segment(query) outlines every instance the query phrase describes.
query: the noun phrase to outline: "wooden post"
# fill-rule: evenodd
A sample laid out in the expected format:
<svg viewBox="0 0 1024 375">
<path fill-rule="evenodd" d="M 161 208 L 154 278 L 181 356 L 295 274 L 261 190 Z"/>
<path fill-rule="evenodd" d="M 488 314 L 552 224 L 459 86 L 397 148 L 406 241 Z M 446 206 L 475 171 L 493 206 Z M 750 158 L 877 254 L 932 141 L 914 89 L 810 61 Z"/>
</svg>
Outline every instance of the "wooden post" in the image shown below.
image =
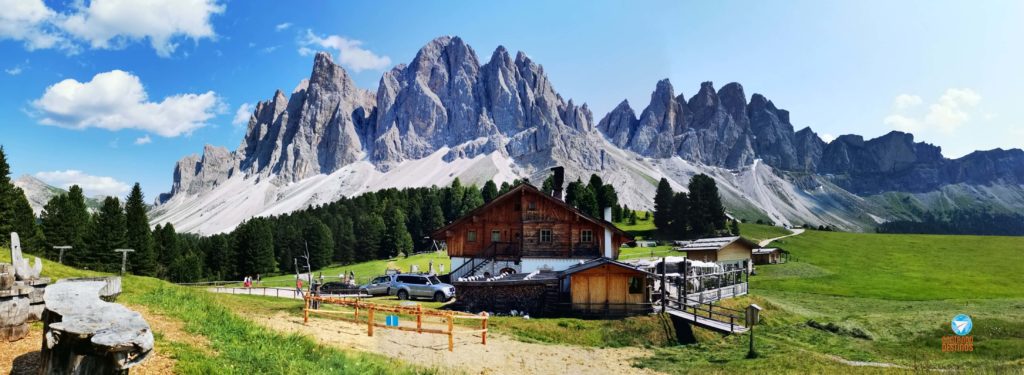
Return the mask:
<svg viewBox="0 0 1024 375">
<path fill-rule="evenodd" d="M 309 311 L 310 303 L 309 297 L 305 297 L 307 298 L 304 298 L 304 324 L 308 324 Z"/>
<path fill-rule="evenodd" d="M 664 313 L 666 312 L 666 305 L 668 300 L 666 294 L 667 289 L 666 286 L 666 278 L 667 268 L 666 257 L 662 257 L 661 292 L 661 312 Z"/>
<path fill-rule="evenodd" d="M 372 337 L 373 336 L 374 328 L 374 309 L 372 305 L 369 307 L 368 316 L 368 336 Z"/>
<path fill-rule="evenodd" d="M 354 305 L 354 310 L 355 310 L 354 315 L 354 319 L 357 323 L 358 322 L 359 310 L 359 304 L 358 300 L 357 300 Z"/>
<path fill-rule="evenodd" d="M 481 315 L 483 315 L 482 324 L 481 322 L 482 330 L 482 345 L 486 345 L 487 337 L 488 314 L 487 312 L 486 312 L 482 312 Z"/>
<path fill-rule="evenodd" d="M 417 333 L 422 333 L 421 328 L 422 330 L 422 305 L 417 304 Z"/>
<path fill-rule="evenodd" d="M 454 323 L 454 319 L 453 315 L 449 314 L 448 317 L 448 335 L 449 351 L 452 352 L 454 347 L 454 341 L 453 334 L 454 326 L 453 321 Z"/>
</svg>

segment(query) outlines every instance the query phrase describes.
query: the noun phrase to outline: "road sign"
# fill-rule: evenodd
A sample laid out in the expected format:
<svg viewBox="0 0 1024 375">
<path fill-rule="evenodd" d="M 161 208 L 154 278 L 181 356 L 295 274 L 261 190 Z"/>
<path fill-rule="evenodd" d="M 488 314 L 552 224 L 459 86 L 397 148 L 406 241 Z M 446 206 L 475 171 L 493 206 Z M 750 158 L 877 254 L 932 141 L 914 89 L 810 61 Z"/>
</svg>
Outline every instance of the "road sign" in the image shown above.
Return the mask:
<svg viewBox="0 0 1024 375">
<path fill-rule="evenodd" d="M 398 327 L 399 323 L 399 320 L 397 315 L 387 315 L 385 318 L 385 325 L 389 327 Z"/>
</svg>

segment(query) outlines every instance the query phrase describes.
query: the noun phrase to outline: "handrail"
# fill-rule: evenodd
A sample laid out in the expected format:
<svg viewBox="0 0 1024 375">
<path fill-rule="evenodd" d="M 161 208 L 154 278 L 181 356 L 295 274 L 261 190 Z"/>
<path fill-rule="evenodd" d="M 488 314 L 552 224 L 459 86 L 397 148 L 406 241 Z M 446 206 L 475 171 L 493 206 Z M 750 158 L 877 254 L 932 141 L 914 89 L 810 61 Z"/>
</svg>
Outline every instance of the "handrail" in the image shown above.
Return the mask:
<svg viewBox="0 0 1024 375">
<path fill-rule="evenodd" d="M 453 270 L 449 273 L 453 278 L 462 277 L 459 273 L 464 268 L 469 266 L 471 270 L 480 264 L 484 262 L 489 261 L 493 257 L 496 250 L 497 243 L 493 242 L 485 248 L 481 256 L 470 258 L 470 260 L 464 263 L 457 268 Z M 478 264 L 477 261 L 482 261 Z"/>
</svg>

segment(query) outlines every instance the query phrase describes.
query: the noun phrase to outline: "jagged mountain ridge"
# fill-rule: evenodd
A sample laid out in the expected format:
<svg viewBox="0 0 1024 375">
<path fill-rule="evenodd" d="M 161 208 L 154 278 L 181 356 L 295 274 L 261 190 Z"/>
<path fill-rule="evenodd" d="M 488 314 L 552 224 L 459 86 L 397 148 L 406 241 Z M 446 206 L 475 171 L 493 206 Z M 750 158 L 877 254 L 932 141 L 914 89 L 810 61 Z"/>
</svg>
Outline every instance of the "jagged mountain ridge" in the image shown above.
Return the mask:
<svg viewBox="0 0 1024 375">
<path fill-rule="evenodd" d="M 985 185 L 994 183 L 1014 185 L 1024 184 L 1024 152 L 1018 149 L 978 151 L 957 159 L 946 159 L 938 146 L 914 141 L 913 135 L 895 131 L 867 141 L 860 135 L 844 135 L 826 144 L 808 126 L 796 132 L 789 120 L 789 112 L 778 108 L 761 94 L 752 94 L 749 104 L 741 84 L 731 82 L 715 92 L 712 82 L 703 82 L 697 94 L 688 100 L 681 94 L 675 97 L 670 81 L 659 81 L 647 106 L 638 118 L 628 102 L 624 101 L 599 122 L 598 127 L 615 145 L 648 157 L 661 158 L 675 156 L 713 166 L 736 168 L 750 164 L 755 159 L 762 159 L 767 164 L 784 171 L 827 174 L 840 187 L 860 195 L 878 194 L 890 191 L 925 193 L 953 184 Z"/>
<path fill-rule="evenodd" d="M 625 100 L 595 126 L 590 108 L 560 97 L 541 67 L 520 51 L 514 58 L 500 45 L 482 66 L 474 50 L 457 37 L 440 37 L 425 45 L 408 65 L 399 65 L 382 75 L 376 94 L 356 87 L 345 70 L 324 53 L 316 54 L 311 75 L 288 96 L 279 91 L 255 108 L 240 146 L 234 151 L 207 145 L 201 155 L 189 155 L 176 164 L 171 192 L 159 196 L 153 215 L 154 223 L 174 223 L 179 230 L 213 233 L 229 230 L 247 217 L 284 213 L 378 188 L 441 185 L 459 176 L 466 184 L 526 177 L 539 181 L 551 166 L 564 165 L 570 179 L 597 173 L 619 190 L 622 201 L 634 208 L 649 208 L 656 181 L 665 176 L 681 191 L 692 174 L 708 173 L 722 184 L 727 207 L 747 218 L 762 217 L 781 223 L 835 224 L 845 229 L 866 229 L 892 216 L 885 200 L 864 200 L 878 184 L 860 183 L 868 178 L 892 183 L 894 191 L 926 192 L 948 183 L 1019 183 L 1020 169 L 1013 166 L 1019 150 L 1002 153 L 984 152 L 969 159 L 976 165 L 985 165 L 999 177 L 958 173 L 949 159 L 936 160 L 926 144 L 914 144 L 912 136 L 896 132 L 867 142 L 848 135 L 826 144 L 809 127 L 795 132 L 788 113 L 756 93 L 748 103 L 742 86 L 734 82 L 717 90 L 707 81 L 691 99 L 676 94 L 668 80 L 659 81 L 648 105 L 638 116 Z M 943 178 L 921 179 L 920 175 L 937 167 Z M 917 185 L 902 190 L 901 179 L 912 179 Z M 764 189 L 740 185 L 753 183 L 764 184 Z"/>
</svg>

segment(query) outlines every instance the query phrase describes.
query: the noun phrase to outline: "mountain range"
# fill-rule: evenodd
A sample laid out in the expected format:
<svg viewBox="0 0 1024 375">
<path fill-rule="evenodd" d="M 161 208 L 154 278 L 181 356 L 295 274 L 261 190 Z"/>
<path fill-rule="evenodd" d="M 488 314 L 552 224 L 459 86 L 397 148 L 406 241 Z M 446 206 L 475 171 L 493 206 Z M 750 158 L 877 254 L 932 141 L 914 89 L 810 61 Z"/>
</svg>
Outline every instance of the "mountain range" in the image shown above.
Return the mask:
<svg viewBox="0 0 1024 375">
<path fill-rule="evenodd" d="M 647 107 L 635 109 L 625 100 L 596 123 L 589 107 L 558 95 L 541 66 L 521 51 L 514 55 L 500 45 L 484 63 L 473 49 L 458 37 L 440 37 L 425 45 L 408 65 L 402 64 L 383 74 L 376 92 L 357 87 L 347 72 L 326 53 L 316 54 L 311 75 L 288 94 L 279 90 L 255 107 L 241 144 L 236 150 L 206 145 L 201 155 L 188 155 L 176 164 L 171 192 L 160 195 L 151 214 L 154 223 L 173 223 L 178 230 L 208 234 L 228 231 L 248 217 L 281 214 L 379 188 L 443 185 L 458 177 L 465 184 L 526 178 L 540 182 L 554 165 L 564 166 L 569 179 L 584 178 L 595 172 L 618 189 L 621 201 L 633 208 L 650 209 L 657 181 L 666 177 L 676 190 L 683 190 L 691 175 L 705 173 L 716 179 L 731 215 L 750 220 L 762 219 L 781 224 L 831 225 L 848 230 L 867 230 L 889 219 L 915 219 L 928 210 L 971 208 L 1011 211 L 1024 209 L 1024 150 L 978 151 L 958 159 L 945 158 L 937 146 L 914 141 L 912 134 L 893 132 L 871 140 L 847 134 L 825 143 L 809 126 L 796 131 L 788 112 L 758 93 L 748 97 L 740 83 L 729 83 L 716 90 L 712 82 L 704 82 L 692 97 L 677 94 L 668 79 L 657 82 Z"/>
<path fill-rule="evenodd" d="M 67 190 L 51 185 L 30 175 L 23 175 L 13 181 L 14 185 L 22 189 L 35 215 L 39 216 L 48 202 L 55 196 L 59 195 L 68 194 Z M 95 212 L 99 210 L 105 197 L 98 196 L 96 197 L 85 197 L 86 208 L 90 212 Z"/>
</svg>

